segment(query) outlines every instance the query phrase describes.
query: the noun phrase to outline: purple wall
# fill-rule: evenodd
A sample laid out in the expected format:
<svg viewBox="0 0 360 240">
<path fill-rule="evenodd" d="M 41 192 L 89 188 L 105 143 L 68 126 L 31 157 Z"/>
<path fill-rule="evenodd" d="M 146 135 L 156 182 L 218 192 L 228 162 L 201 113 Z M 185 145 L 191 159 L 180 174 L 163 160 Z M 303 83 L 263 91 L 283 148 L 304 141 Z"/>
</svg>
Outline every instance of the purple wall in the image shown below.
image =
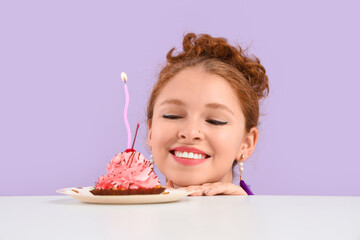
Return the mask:
<svg viewBox="0 0 360 240">
<path fill-rule="evenodd" d="M 1 111 L 0 126 L 0 195 L 54 195 L 56 188 L 93 185 L 98 176 L 105 173 L 105 166 L 116 153 L 125 149 L 127 140 L 123 119 L 124 94 L 119 72 L 124 71 L 128 74 L 130 96 L 129 119 L 134 134 L 137 122 L 141 124 L 136 149 L 148 157 L 149 153 L 146 147 L 146 123 L 145 112 L 147 99 L 168 50 L 172 47 L 180 47 L 183 34 L 187 32 L 206 33 L 227 38 L 231 43 L 238 42 L 244 46 L 250 46 L 250 52 L 258 56 L 266 67 L 270 78 L 271 95 L 264 101 L 260 128 L 261 136 L 255 154 L 244 164 L 245 177 L 255 194 L 290 195 L 360 195 L 360 159 L 358 151 L 360 114 L 358 104 L 360 100 L 359 57 L 360 49 L 358 1 L 290 1 L 222 1 L 213 5 L 206 1 L 145 1 L 141 4 L 129 1 L 36 1 L 1 1 L 0 6 L 0 28 L 1 32 L 0 57 L 0 107 Z"/>
</svg>

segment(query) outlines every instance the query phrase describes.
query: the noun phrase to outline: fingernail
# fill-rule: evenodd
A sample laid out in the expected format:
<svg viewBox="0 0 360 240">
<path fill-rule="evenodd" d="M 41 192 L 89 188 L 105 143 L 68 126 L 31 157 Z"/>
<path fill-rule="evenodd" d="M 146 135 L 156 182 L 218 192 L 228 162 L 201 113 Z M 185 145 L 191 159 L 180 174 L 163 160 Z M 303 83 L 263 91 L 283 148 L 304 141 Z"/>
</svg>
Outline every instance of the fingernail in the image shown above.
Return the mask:
<svg viewBox="0 0 360 240">
<path fill-rule="evenodd" d="M 211 189 L 206 189 L 208 190 L 203 191 L 203 194 L 207 194 L 210 190 Z"/>
</svg>

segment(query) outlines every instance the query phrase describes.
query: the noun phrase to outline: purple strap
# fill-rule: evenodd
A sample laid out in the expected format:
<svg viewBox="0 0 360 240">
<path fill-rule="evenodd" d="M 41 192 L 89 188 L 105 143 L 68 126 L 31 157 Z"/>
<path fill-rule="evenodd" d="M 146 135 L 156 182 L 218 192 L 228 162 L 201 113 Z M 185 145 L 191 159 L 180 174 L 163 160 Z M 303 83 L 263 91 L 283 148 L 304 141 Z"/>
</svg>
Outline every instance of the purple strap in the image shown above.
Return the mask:
<svg viewBox="0 0 360 240">
<path fill-rule="evenodd" d="M 240 182 L 240 187 L 242 187 L 245 192 L 249 195 L 254 195 L 250 189 L 242 179 Z"/>
</svg>

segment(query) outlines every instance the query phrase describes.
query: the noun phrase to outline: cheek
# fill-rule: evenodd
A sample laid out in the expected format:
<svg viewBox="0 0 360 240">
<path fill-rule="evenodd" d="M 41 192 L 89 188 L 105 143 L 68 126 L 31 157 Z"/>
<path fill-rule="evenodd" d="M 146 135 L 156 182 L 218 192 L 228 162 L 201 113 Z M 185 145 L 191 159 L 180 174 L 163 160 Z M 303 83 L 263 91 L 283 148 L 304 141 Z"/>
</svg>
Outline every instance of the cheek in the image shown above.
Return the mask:
<svg viewBox="0 0 360 240">
<path fill-rule="evenodd" d="M 152 129 L 151 142 L 153 149 L 159 150 L 163 150 L 166 145 L 174 139 L 175 133 L 174 127 L 168 126 L 170 125 L 163 122 L 159 122 L 155 124 L 154 124 Z"/>
<path fill-rule="evenodd" d="M 224 130 L 222 129 L 212 133 L 213 134 L 210 134 L 209 138 L 212 138 L 212 141 L 216 141 L 221 145 L 225 145 L 229 144 L 230 141 L 234 141 L 237 137 L 238 133 L 239 132 L 231 128 Z"/>
<path fill-rule="evenodd" d="M 164 124 L 160 122 L 159 124 L 153 125 L 152 132 L 151 142 L 153 159 L 157 168 L 158 168 L 163 175 L 167 178 L 169 178 L 169 173 L 171 177 L 171 169 L 173 168 L 171 164 L 171 161 L 168 161 L 169 156 L 169 147 L 173 145 L 172 144 L 174 141 L 174 132 L 173 128 L 169 128 L 168 124 Z"/>
<path fill-rule="evenodd" d="M 210 135 L 209 140 L 211 137 L 211 144 L 216 154 L 219 155 L 226 156 L 232 158 L 235 156 L 240 147 L 241 136 L 241 132 L 238 129 L 230 128 L 225 131 L 219 131 L 218 133 Z"/>
</svg>

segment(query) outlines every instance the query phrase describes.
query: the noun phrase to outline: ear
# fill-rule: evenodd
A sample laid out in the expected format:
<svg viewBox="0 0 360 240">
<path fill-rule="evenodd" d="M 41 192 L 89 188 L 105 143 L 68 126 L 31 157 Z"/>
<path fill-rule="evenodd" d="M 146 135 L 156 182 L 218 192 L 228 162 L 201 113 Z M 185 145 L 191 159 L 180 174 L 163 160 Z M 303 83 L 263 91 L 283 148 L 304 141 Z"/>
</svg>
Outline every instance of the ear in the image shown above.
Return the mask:
<svg viewBox="0 0 360 240">
<path fill-rule="evenodd" d="M 150 150 L 151 150 L 151 136 L 152 124 L 151 120 L 148 120 L 147 124 L 148 126 L 148 132 L 147 143 Z"/>
<path fill-rule="evenodd" d="M 255 149 L 256 144 L 258 139 L 258 131 L 256 127 L 252 127 L 249 132 L 245 134 L 245 135 L 241 144 L 240 149 L 237 155 L 236 156 L 236 160 L 244 162 L 245 161 L 251 156 Z M 245 156 L 242 160 L 241 157 L 242 155 L 246 155 Z"/>
</svg>

